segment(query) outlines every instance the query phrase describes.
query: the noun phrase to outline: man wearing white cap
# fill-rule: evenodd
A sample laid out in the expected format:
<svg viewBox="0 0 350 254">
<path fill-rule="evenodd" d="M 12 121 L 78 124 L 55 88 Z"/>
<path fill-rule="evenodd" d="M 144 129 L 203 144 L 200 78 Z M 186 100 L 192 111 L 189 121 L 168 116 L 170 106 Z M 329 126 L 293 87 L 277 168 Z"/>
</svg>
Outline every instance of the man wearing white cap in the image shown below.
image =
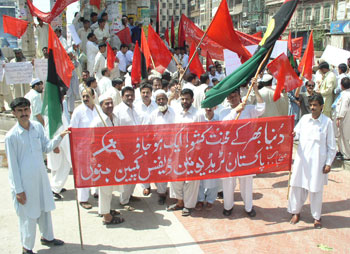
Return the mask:
<svg viewBox="0 0 350 254">
<path fill-rule="evenodd" d="M 30 101 L 31 105 L 30 107 L 32 113 L 29 120 L 33 120 L 39 122 L 45 127 L 45 123 L 43 118 L 41 114 L 42 106 L 42 102 L 41 95 L 43 91 L 43 83 L 42 81 L 38 79 L 34 79 L 33 81 L 32 79 L 31 85 L 32 89 L 24 96 Z"/>
<path fill-rule="evenodd" d="M 115 210 L 111 210 L 112 193 L 114 190 L 118 190 L 118 186 L 104 186 L 99 188 L 99 214 L 103 216 L 103 225 L 120 224 L 125 220 L 123 218 L 116 216 L 120 214 L 120 212 Z M 106 125 L 110 127 L 115 126 L 118 124 L 117 116 L 113 112 L 113 99 L 109 95 L 105 93 L 99 97 L 99 101 L 103 114 L 101 114 L 102 119 L 98 116 L 95 117 L 90 127 L 105 127 L 102 118 Z"/>
<path fill-rule="evenodd" d="M 168 107 L 168 99 L 166 93 L 163 89 L 158 89 L 154 94 L 155 99 L 158 107 L 153 111 L 147 121 L 147 124 L 170 124 L 175 122 L 175 114 L 174 110 L 170 107 Z M 168 182 L 164 182 L 162 183 L 155 183 L 159 197 L 158 202 L 159 205 L 164 205 L 166 199 L 167 183 Z M 148 189 L 149 193 L 150 191 L 150 184 L 143 184 L 144 189 Z"/>
</svg>

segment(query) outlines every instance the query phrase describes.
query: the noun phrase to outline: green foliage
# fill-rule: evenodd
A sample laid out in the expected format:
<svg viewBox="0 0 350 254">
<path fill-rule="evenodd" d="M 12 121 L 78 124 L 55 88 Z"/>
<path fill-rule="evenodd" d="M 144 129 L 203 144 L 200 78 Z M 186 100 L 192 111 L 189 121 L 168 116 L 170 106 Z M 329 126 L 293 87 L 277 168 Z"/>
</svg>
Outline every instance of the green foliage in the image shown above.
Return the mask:
<svg viewBox="0 0 350 254">
<path fill-rule="evenodd" d="M 325 48 L 324 45 L 325 31 L 323 30 L 314 30 L 313 34 L 314 46 L 314 50 L 317 51 L 324 51 Z"/>
</svg>

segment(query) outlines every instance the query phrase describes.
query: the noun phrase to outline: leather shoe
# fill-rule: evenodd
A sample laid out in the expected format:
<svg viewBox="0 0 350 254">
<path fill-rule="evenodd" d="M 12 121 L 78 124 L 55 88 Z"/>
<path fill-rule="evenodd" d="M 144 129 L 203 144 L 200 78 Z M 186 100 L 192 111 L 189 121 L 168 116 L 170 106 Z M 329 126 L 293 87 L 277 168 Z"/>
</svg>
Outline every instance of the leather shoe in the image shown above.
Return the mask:
<svg viewBox="0 0 350 254">
<path fill-rule="evenodd" d="M 232 214 L 233 208 L 232 208 L 229 210 L 224 209 L 223 211 L 223 215 L 226 216 L 230 216 Z"/>
<path fill-rule="evenodd" d="M 314 228 L 317 229 L 321 229 L 322 227 L 321 219 L 319 220 L 314 220 Z"/>
<path fill-rule="evenodd" d="M 166 200 L 166 196 L 159 196 L 158 200 L 158 204 L 160 205 L 164 205 Z"/>
<path fill-rule="evenodd" d="M 23 254 L 35 254 L 32 250 L 28 250 L 23 248 L 22 253 Z"/>
<path fill-rule="evenodd" d="M 256 213 L 253 207 L 252 210 L 249 212 L 246 211 L 247 215 L 250 217 L 255 217 L 256 215 Z"/>
<path fill-rule="evenodd" d="M 64 245 L 64 241 L 58 239 L 54 239 L 50 241 L 43 238 L 40 239 L 42 245 L 53 246 L 59 246 Z"/>
<path fill-rule="evenodd" d="M 300 219 L 300 214 L 293 214 L 293 215 L 290 221 L 290 224 L 294 224 L 293 225 L 298 223 Z"/>
</svg>

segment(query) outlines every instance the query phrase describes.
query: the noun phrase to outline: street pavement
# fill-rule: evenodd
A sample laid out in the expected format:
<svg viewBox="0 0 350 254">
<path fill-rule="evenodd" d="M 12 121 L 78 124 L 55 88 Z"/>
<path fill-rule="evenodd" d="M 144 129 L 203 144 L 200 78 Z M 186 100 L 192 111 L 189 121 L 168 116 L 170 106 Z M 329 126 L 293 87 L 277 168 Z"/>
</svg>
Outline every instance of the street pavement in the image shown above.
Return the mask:
<svg viewBox="0 0 350 254">
<path fill-rule="evenodd" d="M 34 251 L 41 254 L 48 253 L 62 254 L 67 253 L 152 253 L 258 253 L 329 253 L 350 253 L 350 171 L 348 166 L 336 161 L 329 176 L 329 184 L 324 188 L 323 214 L 322 218 L 323 228 L 319 230 L 314 229 L 308 203 L 304 206 L 301 215 L 301 221 L 296 225 L 289 225 L 290 215 L 286 212 L 287 201 L 286 197 L 288 176 L 287 172 L 274 173 L 256 176 L 254 180 L 254 206 L 257 213 L 256 217 L 251 219 L 245 214 L 243 203 L 240 196 L 238 185 L 235 194 L 236 202 L 232 216 L 226 217 L 222 215 L 223 204 L 221 200 L 217 200 L 213 210 L 194 211 L 190 217 L 181 217 L 181 211 L 173 212 L 165 212 L 165 206 L 157 205 L 157 195 L 153 185 L 152 195 L 143 197 L 141 188 L 138 184 L 134 195 L 140 197 L 142 201 L 131 203 L 137 210 L 128 212 L 119 205 L 118 192 L 114 193 L 112 208 L 119 209 L 126 221 L 121 224 L 107 227 L 102 224 L 102 218 L 98 217 L 97 199 L 90 197 L 94 209 L 88 210 L 80 209 L 84 250 L 81 249 L 79 234 L 78 217 L 72 174 L 65 187 L 69 190 L 63 194 L 64 200 L 56 202 L 56 208 L 52 214 L 55 237 L 63 240 L 67 243 L 63 246 L 49 248 L 40 244 L 38 229 Z M 21 253 L 20 237 L 18 226 L 18 219 L 14 210 L 8 182 L 8 173 L 6 167 L 1 167 L 0 172 L 0 184 L 2 188 L 2 209 L 0 209 L 0 224 L 3 228 L 0 232 L 0 253 Z M 3 147 L 3 136 L 0 136 L 0 151 Z M 175 201 L 167 200 L 168 205 Z"/>
</svg>

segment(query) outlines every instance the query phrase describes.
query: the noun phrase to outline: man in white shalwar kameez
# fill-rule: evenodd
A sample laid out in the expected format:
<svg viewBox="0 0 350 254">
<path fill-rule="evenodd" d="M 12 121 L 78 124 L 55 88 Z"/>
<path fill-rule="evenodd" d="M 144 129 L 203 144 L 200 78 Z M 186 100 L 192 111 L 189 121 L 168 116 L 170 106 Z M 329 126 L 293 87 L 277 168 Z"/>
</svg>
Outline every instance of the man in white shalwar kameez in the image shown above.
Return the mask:
<svg viewBox="0 0 350 254">
<path fill-rule="evenodd" d="M 312 113 L 304 115 L 299 121 L 294 130 L 295 139 L 299 140 L 299 144 L 294 162 L 290 184 L 291 185 L 288 202 L 288 212 L 292 214 L 291 224 L 295 224 L 299 221 L 301 209 L 309 194 L 310 200 L 310 205 L 311 213 L 314 219 L 314 228 L 322 228 L 321 218 L 323 186 L 327 184 L 329 172 L 336 153 L 336 143 L 334 133 L 332 120 L 320 112 L 323 110 L 324 101 L 321 94 L 315 94 L 309 98 L 310 109 Z"/>
<path fill-rule="evenodd" d="M 254 217 L 256 213 L 253 207 L 253 175 L 247 175 L 245 176 L 235 177 L 231 177 L 223 178 L 223 184 L 224 206 L 223 214 L 226 216 L 230 216 L 232 212 L 234 205 L 234 192 L 236 185 L 236 180 L 238 177 L 240 184 L 240 189 L 241 195 L 245 205 L 245 210 L 249 217 Z M 255 105 L 245 105 L 245 106 L 241 103 L 240 90 L 239 88 L 235 90 L 227 97 L 227 100 L 230 104 L 232 108 L 224 109 L 220 112 L 220 120 L 235 120 L 237 115 L 241 112 L 239 119 L 246 119 L 257 118 L 263 114 L 265 109 L 265 104 L 258 90 L 257 83 L 253 81 L 252 83 L 256 98 L 257 104 Z"/>
<path fill-rule="evenodd" d="M 124 219 L 117 216 L 121 213 L 115 210 L 111 210 L 112 193 L 116 190 L 119 190 L 119 186 L 100 186 L 99 189 L 99 214 L 103 216 L 103 225 L 119 224 L 125 221 Z M 112 98 L 106 94 L 99 96 L 99 100 L 102 111 L 101 116 L 106 124 L 108 127 L 117 126 L 117 118 L 113 111 L 114 107 Z M 98 115 L 91 124 L 91 127 L 106 127 Z"/>
<path fill-rule="evenodd" d="M 124 81 L 122 79 L 118 78 L 112 80 L 112 87 L 111 87 L 104 93 L 106 94 L 112 98 L 113 102 L 113 106 L 115 107 L 119 105 L 122 101 L 121 95 L 121 91 L 124 85 Z"/>
<path fill-rule="evenodd" d="M 90 127 L 91 123 L 96 116 L 98 115 L 95 103 L 94 105 L 95 93 L 92 88 L 88 88 L 83 90 L 82 94 L 83 104 L 79 105 L 73 112 L 71 120 L 71 127 L 76 128 L 86 128 Z M 92 205 L 88 201 L 90 188 L 78 188 L 78 199 L 79 203 L 83 208 L 87 209 L 91 209 Z M 90 96 L 91 93 L 92 99 Z"/>
<path fill-rule="evenodd" d="M 98 47 L 99 51 L 95 57 L 94 67 L 93 68 L 93 72 L 98 83 L 101 80 L 102 76 L 102 69 L 106 68 L 106 59 L 105 55 L 106 51 L 106 46 L 108 46 L 104 43 L 102 43 L 98 45 Z"/>
<path fill-rule="evenodd" d="M 95 58 L 98 52 L 99 52 L 98 45 L 96 44 L 97 40 L 96 36 L 93 33 L 89 33 L 87 38 L 88 40 L 86 44 L 87 60 L 87 70 L 89 71 L 90 75 L 90 76 L 94 76 L 94 70 Z"/>
<path fill-rule="evenodd" d="M 45 245 L 64 245 L 63 241 L 54 238 L 51 216 L 51 211 L 55 209 L 55 206 L 47 172 L 44 162 L 43 154 L 52 151 L 61 141 L 68 131 L 63 132 L 51 141 L 46 138 L 43 127 L 40 123 L 29 120 L 31 112 L 29 99 L 19 97 L 12 101 L 10 105 L 13 115 L 17 118 L 18 122 L 6 135 L 5 140 L 6 152 L 8 160 L 9 178 L 13 200 L 16 212 L 19 218 L 19 223 L 21 234 L 21 241 L 23 249 L 23 253 L 31 253 L 35 243 L 36 225 L 38 223 L 41 234 L 41 243 Z"/>
<path fill-rule="evenodd" d="M 133 103 L 135 99 L 135 93 L 133 87 L 124 87 L 122 90 L 122 98 L 123 102 L 116 107 L 115 107 L 113 112 L 117 118 L 117 124 L 115 125 L 121 126 L 125 126 L 140 125 L 142 121 L 141 117 L 138 114 L 135 110 Z M 125 185 L 121 185 L 120 204 L 123 206 L 128 206 L 131 199 L 136 201 L 138 198 L 131 196 L 134 190 L 136 185 L 134 184 L 129 184 Z"/>
<path fill-rule="evenodd" d="M 167 210 L 170 211 L 178 210 L 182 209 L 182 216 L 188 216 L 191 214 L 191 210 L 196 206 L 199 188 L 200 181 L 196 180 L 194 181 L 183 181 L 171 182 L 170 187 L 170 197 L 178 199 L 176 203 L 168 207 Z M 197 116 L 197 109 L 192 105 L 194 100 L 193 97 L 194 95 L 192 89 L 183 89 L 181 92 L 181 102 L 182 110 L 176 111 L 175 123 L 191 123 L 195 121 Z"/>
<path fill-rule="evenodd" d="M 102 77 L 98 82 L 97 84 L 100 95 L 104 94 L 108 89 L 112 87 L 112 82 L 110 78 L 110 70 L 109 72 L 108 68 L 103 68 L 101 71 Z"/>
<path fill-rule="evenodd" d="M 37 38 L 37 42 L 36 55 L 37 58 L 41 58 L 44 56 L 42 50 L 44 47 L 48 47 L 48 24 L 44 24 L 42 20 L 41 19 L 37 17 L 38 25 L 34 25 L 35 27 L 35 31 L 34 33 Z"/>
</svg>

